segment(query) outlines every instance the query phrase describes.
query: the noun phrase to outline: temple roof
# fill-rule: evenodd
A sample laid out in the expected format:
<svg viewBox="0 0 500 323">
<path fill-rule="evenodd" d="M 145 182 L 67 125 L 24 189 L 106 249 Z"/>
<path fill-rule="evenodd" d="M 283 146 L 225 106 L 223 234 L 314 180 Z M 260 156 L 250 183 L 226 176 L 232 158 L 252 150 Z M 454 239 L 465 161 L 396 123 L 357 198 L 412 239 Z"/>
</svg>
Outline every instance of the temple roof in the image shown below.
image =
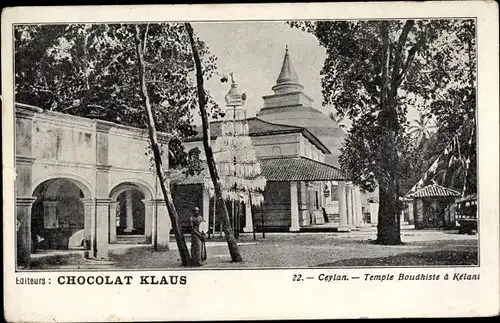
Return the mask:
<svg viewBox="0 0 500 323">
<path fill-rule="evenodd" d="M 326 181 L 347 180 L 346 176 L 336 167 L 307 158 L 303 157 L 284 157 L 280 158 L 263 159 L 259 160 L 261 167 L 261 175 L 265 177 L 267 182 L 305 181 Z M 180 170 L 173 170 L 170 174 L 171 184 L 176 185 L 183 185 L 204 184 L 205 179 L 209 178 L 208 168 L 205 161 L 203 161 L 203 169 L 200 174 L 192 176 L 187 176 Z"/>
<path fill-rule="evenodd" d="M 325 154 L 331 154 L 330 150 L 313 134 L 305 128 L 296 126 L 284 125 L 271 123 L 255 117 L 247 119 L 249 130 L 249 137 L 258 136 L 262 136 L 283 134 L 292 133 L 300 133 L 317 147 Z M 210 123 L 210 131 L 211 139 L 214 140 L 222 134 L 221 127 L 223 121 L 215 121 Z M 202 141 L 202 136 L 201 129 L 197 128 L 198 134 L 185 140 L 185 142 Z"/>
<path fill-rule="evenodd" d="M 346 180 L 346 176 L 337 168 L 333 166 L 304 157 L 294 157 L 292 158 L 276 158 L 260 160 L 263 175 L 267 181 L 325 181 Z"/>
</svg>

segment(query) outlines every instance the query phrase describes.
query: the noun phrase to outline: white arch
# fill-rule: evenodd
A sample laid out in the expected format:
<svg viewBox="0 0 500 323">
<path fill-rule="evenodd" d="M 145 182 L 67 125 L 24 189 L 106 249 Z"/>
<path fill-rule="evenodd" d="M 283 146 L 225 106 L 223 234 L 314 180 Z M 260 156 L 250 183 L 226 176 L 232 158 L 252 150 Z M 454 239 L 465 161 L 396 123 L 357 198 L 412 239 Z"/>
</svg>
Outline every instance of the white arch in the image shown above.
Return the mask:
<svg viewBox="0 0 500 323">
<path fill-rule="evenodd" d="M 57 179 L 65 179 L 79 187 L 83 193 L 85 198 L 93 198 L 92 191 L 92 185 L 84 179 L 80 177 L 73 174 L 52 174 L 36 180 L 32 182 L 32 196 L 34 196 L 35 191 L 39 185 L 47 181 Z"/>
<path fill-rule="evenodd" d="M 114 186 L 110 191 L 109 196 L 111 200 L 115 201 L 122 192 L 132 189 L 136 189 L 142 192 L 146 200 L 152 200 L 154 195 L 152 188 L 148 184 L 143 182 L 136 179 L 130 180 L 124 180 L 120 183 Z"/>
</svg>

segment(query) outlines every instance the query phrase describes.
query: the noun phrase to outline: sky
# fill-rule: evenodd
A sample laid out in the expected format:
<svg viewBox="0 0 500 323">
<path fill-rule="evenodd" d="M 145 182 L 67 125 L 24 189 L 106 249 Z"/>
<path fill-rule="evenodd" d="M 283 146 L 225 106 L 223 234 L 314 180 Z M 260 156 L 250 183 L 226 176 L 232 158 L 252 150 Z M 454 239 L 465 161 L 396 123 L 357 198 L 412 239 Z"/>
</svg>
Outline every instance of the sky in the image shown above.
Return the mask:
<svg viewBox="0 0 500 323">
<path fill-rule="evenodd" d="M 261 22 L 193 23 L 193 28 L 200 38 L 206 43 L 210 50 L 217 58 L 218 73 L 227 75 L 232 72 L 241 92 L 247 92 L 246 108 L 248 117 L 254 116 L 263 106 L 262 96 L 272 94 L 271 87 L 276 84 L 276 80 L 280 72 L 286 45 L 288 45 L 289 53 L 293 65 L 304 88 L 304 92 L 314 100 L 313 107 L 327 114 L 334 109 L 322 106 L 321 82 L 320 73 L 326 56 L 325 49 L 321 47 L 315 36 L 295 28 L 291 28 L 283 22 Z M 230 89 L 230 83 L 220 83 L 220 76 L 216 75 L 204 84 L 222 108 L 226 106 L 224 97 Z M 410 121 L 417 118 L 418 114 L 416 110 L 410 109 L 408 117 Z"/>
<path fill-rule="evenodd" d="M 319 44 L 316 38 L 312 35 L 288 26 L 283 22 L 239 22 L 235 23 L 194 23 L 193 27 L 199 36 L 208 46 L 217 59 L 218 72 L 227 75 L 232 72 L 241 92 L 247 92 L 246 105 L 248 116 L 254 116 L 263 106 L 262 96 L 272 94 L 271 87 L 276 84 L 276 80 L 280 72 L 286 45 L 288 45 L 290 57 L 301 83 L 305 88 L 304 92 L 314 99 L 316 108 L 321 109 L 322 98 L 321 93 L 320 73 L 325 57 L 325 51 Z M 219 104 L 224 105 L 224 98 L 230 87 L 229 83 L 220 83 L 220 77 L 214 77 L 206 83 L 206 87 Z"/>
</svg>

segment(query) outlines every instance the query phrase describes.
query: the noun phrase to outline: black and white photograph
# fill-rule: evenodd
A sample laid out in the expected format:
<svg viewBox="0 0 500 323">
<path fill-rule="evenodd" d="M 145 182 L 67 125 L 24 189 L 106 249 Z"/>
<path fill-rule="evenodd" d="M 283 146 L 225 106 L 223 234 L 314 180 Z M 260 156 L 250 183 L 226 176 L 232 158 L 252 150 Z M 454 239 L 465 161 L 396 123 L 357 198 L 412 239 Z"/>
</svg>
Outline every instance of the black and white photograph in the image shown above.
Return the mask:
<svg viewBox="0 0 500 323">
<path fill-rule="evenodd" d="M 476 166 L 476 28 L 475 19 L 410 20 L 296 21 L 117 24 L 48 24 L 15 26 L 16 166 L 21 177 L 17 180 L 18 268 L 41 269 L 175 268 L 183 265 L 207 268 L 478 265 L 478 228 Z"/>
<path fill-rule="evenodd" d="M 486 177 L 479 160 L 479 130 L 482 125 L 478 107 L 479 24 L 477 14 L 449 16 L 327 18 L 231 19 L 177 19 L 105 20 L 58 19 L 39 22 L 24 21 L 11 23 L 10 51 L 12 71 L 9 92 L 2 90 L 3 109 L 12 111 L 13 149 L 13 214 L 4 213 L 4 225 L 11 225 L 13 254 L 10 265 L 16 274 L 66 273 L 48 284 L 70 284 L 80 277 L 90 284 L 88 273 L 105 275 L 152 271 L 168 285 L 185 284 L 195 272 L 260 272 L 309 269 L 330 270 L 319 273 L 291 272 L 289 282 L 393 280 L 388 276 L 371 272 L 398 269 L 397 281 L 429 281 L 441 279 L 427 269 L 446 268 L 460 280 L 480 280 L 478 270 L 488 256 L 480 253 L 481 240 L 494 231 L 481 225 L 485 217 L 499 216 L 482 208 L 485 191 L 479 187 L 479 172 Z"/>
</svg>

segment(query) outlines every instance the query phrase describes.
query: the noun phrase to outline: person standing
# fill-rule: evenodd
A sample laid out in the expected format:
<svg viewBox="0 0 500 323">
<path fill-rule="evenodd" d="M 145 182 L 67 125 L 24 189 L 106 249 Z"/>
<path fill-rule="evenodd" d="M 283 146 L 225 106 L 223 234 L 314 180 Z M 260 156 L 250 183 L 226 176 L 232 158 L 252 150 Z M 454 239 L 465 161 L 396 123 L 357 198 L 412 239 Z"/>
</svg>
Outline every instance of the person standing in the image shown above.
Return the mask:
<svg viewBox="0 0 500 323">
<path fill-rule="evenodd" d="M 201 215 L 198 207 L 194 207 L 192 216 L 190 217 L 191 229 L 191 260 L 193 266 L 201 266 L 207 257 L 206 253 L 205 238 L 205 234 L 204 230 L 200 232 L 200 224 L 205 223 Z"/>
</svg>

